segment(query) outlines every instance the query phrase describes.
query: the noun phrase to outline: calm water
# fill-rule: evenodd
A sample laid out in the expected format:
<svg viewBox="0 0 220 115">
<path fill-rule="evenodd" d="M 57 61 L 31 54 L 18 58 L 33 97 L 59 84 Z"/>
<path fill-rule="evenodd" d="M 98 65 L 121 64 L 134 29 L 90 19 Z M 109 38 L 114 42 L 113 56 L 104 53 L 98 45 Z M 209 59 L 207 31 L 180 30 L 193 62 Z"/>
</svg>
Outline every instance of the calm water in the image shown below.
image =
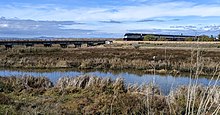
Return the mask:
<svg viewBox="0 0 220 115">
<path fill-rule="evenodd" d="M 181 85 L 188 85 L 190 81 L 190 78 L 186 76 L 172 77 L 174 76 L 166 75 L 165 76 L 159 75 L 155 75 L 147 74 L 141 75 L 133 74 L 126 72 L 117 73 L 107 72 L 103 72 L 97 71 L 93 72 L 89 72 L 69 71 L 56 71 L 58 70 L 51 72 L 36 72 L 32 71 L 28 72 L 24 71 L 4 70 L 0 70 L 0 76 L 32 76 L 36 77 L 43 76 L 48 77 L 52 82 L 56 83 L 59 78 L 62 77 L 68 76 L 69 77 L 73 77 L 81 75 L 85 75 L 85 74 L 94 76 L 103 77 L 109 77 L 113 79 L 120 77 L 124 79 L 126 83 L 137 84 L 148 84 L 153 82 L 154 81 L 160 88 L 162 92 L 166 94 L 170 92 L 171 89 L 174 89 Z M 209 86 L 209 82 L 213 85 L 216 81 L 217 80 L 212 80 L 205 78 L 199 78 L 198 81 L 199 84 L 207 86 L 208 84 Z M 192 78 L 192 82 L 194 82 L 197 80 L 193 79 Z M 220 81 L 218 81 L 217 84 L 220 85 Z"/>
</svg>

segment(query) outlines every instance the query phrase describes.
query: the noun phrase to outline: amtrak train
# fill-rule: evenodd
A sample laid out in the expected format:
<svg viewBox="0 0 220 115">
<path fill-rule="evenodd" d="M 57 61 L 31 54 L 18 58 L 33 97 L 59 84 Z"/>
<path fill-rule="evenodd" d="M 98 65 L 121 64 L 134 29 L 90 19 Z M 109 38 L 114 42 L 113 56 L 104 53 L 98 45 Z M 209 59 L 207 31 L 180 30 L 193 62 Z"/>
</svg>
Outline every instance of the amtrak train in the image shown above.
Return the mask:
<svg viewBox="0 0 220 115">
<path fill-rule="evenodd" d="M 124 40 L 127 41 L 143 41 L 145 36 L 150 35 L 150 36 L 154 36 L 156 40 L 161 39 L 159 38 L 163 38 L 169 41 L 183 41 L 188 38 L 196 38 L 196 36 L 182 35 L 175 35 L 159 34 L 150 34 L 134 33 L 126 33 L 124 36 Z"/>
</svg>

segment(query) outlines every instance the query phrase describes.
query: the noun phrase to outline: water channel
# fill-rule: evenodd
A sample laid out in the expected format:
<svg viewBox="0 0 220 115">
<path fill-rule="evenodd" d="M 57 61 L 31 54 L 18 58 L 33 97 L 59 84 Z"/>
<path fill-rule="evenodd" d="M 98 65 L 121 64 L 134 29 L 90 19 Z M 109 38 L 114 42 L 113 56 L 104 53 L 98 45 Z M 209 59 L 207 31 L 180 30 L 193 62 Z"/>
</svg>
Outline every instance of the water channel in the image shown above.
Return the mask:
<svg viewBox="0 0 220 115">
<path fill-rule="evenodd" d="M 139 74 L 127 72 L 118 72 L 104 71 L 106 72 L 98 71 L 86 71 L 88 72 L 83 71 L 79 71 L 71 70 L 64 71 L 56 70 L 52 71 L 48 71 L 24 70 L 26 71 L 21 70 L 17 70 L 1 69 L 0 72 L 0 76 L 6 76 L 4 77 L 11 76 L 32 76 L 36 77 L 43 76 L 48 78 L 55 84 L 59 78 L 64 77 L 74 77 L 82 75 L 88 75 L 100 77 L 109 77 L 114 80 L 115 79 L 119 77 L 124 79 L 127 84 L 140 84 L 138 85 L 145 84 L 149 84 L 153 82 L 159 87 L 164 94 L 168 94 L 170 91 L 171 90 L 176 88 L 182 85 L 187 85 L 190 83 L 190 79 L 188 75 L 182 76 L 162 75 L 143 74 Z M 208 78 L 204 77 L 201 77 L 197 79 L 198 84 L 206 86 L 210 84 L 211 85 L 215 84 L 216 81 L 218 86 L 219 84 L 220 86 L 220 81 L 212 80 Z M 196 83 L 196 79 L 192 79 L 192 83 Z"/>
</svg>

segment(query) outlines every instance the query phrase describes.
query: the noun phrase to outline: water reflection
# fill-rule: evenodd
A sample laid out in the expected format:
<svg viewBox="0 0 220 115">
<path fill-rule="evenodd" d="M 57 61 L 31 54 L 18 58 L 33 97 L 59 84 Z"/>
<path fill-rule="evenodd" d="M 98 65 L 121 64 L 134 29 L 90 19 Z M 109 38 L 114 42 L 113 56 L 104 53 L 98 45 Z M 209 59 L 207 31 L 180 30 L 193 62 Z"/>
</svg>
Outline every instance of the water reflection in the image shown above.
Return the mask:
<svg viewBox="0 0 220 115">
<path fill-rule="evenodd" d="M 162 92 L 166 94 L 170 92 L 171 89 L 174 89 L 181 85 L 188 85 L 190 80 L 190 78 L 186 76 L 180 76 L 174 77 L 170 75 L 159 75 L 143 74 L 139 74 L 128 72 L 117 72 L 107 71 L 103 72 L 99 71 L 81 71 L 77 70 L 65 71 L 61 70 L 51 71 L 36 71 L 28 70 L 24 71 L 6 70 L 0 70 L 0 76 L 32 76 L 36 77 L 43 76 L 48 77 L 52 82 L 56 83 L 59 78 L 62 77 L 68 76 L 69 77 L 74 77 L 76 76 L 88 74 L 89 75 L 101 77 L 109 77 L 113 79 L 120 77 L 124 79 L 126 83 L 135 84 L 148 84 L 153 82 L 154 79 L 155 81 L 155 82 L 160 88 Z M 198 81 L 199 84 L 207 86 L 209 83 L 210 82 L 212 86 L 216 81 L 214 80 L 211 81 L 210 79 L 206 78 L 199 78 Z M 194 83 L 197 81 L 194 79 L 192 79 L 192 82 Z M 217 84 L 220 85 L 220 83 L 218 80 Z"/>
</svg>

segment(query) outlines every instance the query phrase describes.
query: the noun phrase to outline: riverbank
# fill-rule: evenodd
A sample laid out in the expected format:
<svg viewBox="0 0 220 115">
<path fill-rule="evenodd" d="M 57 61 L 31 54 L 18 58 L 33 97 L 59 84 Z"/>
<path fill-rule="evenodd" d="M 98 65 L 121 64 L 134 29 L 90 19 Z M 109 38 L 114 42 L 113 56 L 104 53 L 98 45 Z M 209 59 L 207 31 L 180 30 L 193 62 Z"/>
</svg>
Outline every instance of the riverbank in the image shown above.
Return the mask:
<svg viewBox="0 0 220 115">
<path fill-rule="evenodd" d="M 26 113 L 33 114 L 104 114 L 149 114 L 179 114 L 192 113 L 192 112 L 200 114 L 206 113 L 207 114 L 219 114 L 220 100 L 219 96 L 220 88 L 215 86 L 210 87 L 192 86 L 182 86 L 176 90 L 171 92 L 168 96 L 163 95 L 158 88 L 152 85 L 136 86 L 138 85 L 125 85 L 124 81 L 121 79 L 112 80 L 108 78 L 102 78 L 86 76 L 79 76 L 81 77 L 69 78 L 65 77 L 60 79 L 57 84 L 53 84 L 51 81 L 46 78 L 42 77 L 0 77 L 0 114 L 22 114 Z"/>
<path fill-rule="evenodd" d="M 40 69 L 65 68 L 76 68 L 84 70 L 88 69 L 117 70 L 121 70 L 126 69 L 143 71 L 145 73 L 151 73 L 170 74 L 177 75 L 183 73 L 195 73 L 199 66 L 201 70 L 199 74 L 202 75 L 212 75 L 216 71 L 220 70 L 216 67 L 219 65 L 220 55 L 220 51 L 211 51 L 200 49 L 199 52 L 196 48 L 194 49 L 179 49 L 175 48 L 171 49 L 151 48 L 143 49 L 145 48 L 119 48 L 111 47 L 77 48 L 70 48 L 64 49 L 56 47 L 47 48 L 41 47 L 33 47 L 31 48 L 17 48 L 6 50 L 3 48 L 0 49 L 1 56 L 0 54 L 0 67 L 15 68 L 25 68 Z M 200 62 L 197 65 L 196 62 Z"/>
</svg>

